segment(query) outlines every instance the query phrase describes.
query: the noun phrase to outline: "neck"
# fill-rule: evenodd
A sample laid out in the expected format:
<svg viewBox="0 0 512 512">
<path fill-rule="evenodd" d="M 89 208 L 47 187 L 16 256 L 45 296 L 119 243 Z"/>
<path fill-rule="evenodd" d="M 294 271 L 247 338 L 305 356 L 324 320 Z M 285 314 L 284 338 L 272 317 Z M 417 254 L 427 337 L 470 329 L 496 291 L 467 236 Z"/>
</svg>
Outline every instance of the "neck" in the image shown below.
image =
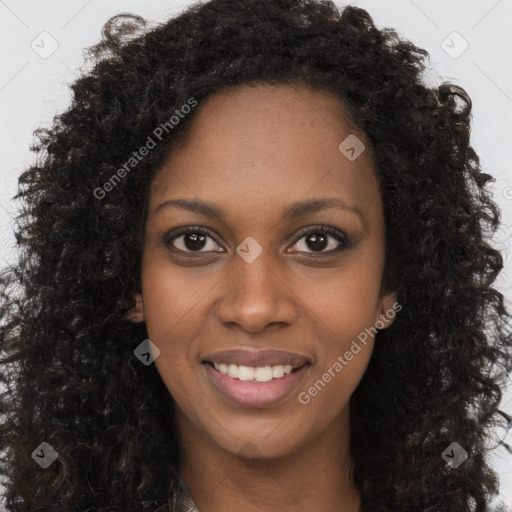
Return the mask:
<svg viewBox="0 0 512 512">
<path fill-rule="evenodd" d="M 179 466 L 179 473 L 190 488 L 194 500 L 200 512 L 258 512 L 262 510 L 270 512 L 295 512 L 299 510 L 317 510 L 351 512 L 360 512 L 360 495 L 351 478 L 352 462 L 349 449 L 350 433 L 347 407 L 322 435 L 285 456 L 248 458 L 226 450 L 196 428 L 180 410 L 177 414 L 181 456 Z"/>
</svg>

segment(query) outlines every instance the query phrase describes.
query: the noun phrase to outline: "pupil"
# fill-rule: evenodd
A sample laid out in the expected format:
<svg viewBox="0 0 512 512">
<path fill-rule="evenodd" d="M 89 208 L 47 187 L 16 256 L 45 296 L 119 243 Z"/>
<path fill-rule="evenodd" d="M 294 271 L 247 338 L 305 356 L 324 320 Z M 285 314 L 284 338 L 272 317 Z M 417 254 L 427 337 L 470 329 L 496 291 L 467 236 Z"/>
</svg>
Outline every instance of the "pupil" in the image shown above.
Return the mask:
<svg viewBox="0 0 512 512">
<path fill-rule="evenodd" d="M 200 249 L 204 246 L 205 236 L 206 235 L 195 233 L 190 233 L 186 235 L 185 234 L 184 242 L 187 248 L 191 250 L 195 250 Z M 191 243 L 188 242 L 191 241 Z"/>
<path fill-rule="evenodd" d="M 328 238 L 324 235 L 319 235 L 315 233 L 311 233 L 307 238 L 307 241 L 312 241 L 312 246 L 308 244 L 309 245 L 311 249 L 320 250 L 324 249 L 326 246 L 326 238 Z M 318 241 L 322 239 L 322 241 Z"/>
</svg>

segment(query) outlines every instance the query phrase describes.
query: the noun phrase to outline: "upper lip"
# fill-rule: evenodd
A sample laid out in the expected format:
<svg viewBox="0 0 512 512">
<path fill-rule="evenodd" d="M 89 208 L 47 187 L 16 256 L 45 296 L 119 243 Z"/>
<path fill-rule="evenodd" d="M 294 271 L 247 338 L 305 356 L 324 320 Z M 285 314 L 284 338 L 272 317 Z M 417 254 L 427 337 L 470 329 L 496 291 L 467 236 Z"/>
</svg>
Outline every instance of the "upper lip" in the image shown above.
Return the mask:
<svg viewBox="0 0 512 512">
<path fill-rule="evenodd" d="M 262 366 L 291 365 L 294 367 L 300 367 L 306 364 L 312 364 L 308 357 L 295 353 L 273 349 L 267 349 L 255 351 L 244 349 L 232 349 L 216 352 L 205 356 L 203 362 L 208 362 L 220 364 L 234 364 L 240 366 L 258 367 Z"/>
</svg>

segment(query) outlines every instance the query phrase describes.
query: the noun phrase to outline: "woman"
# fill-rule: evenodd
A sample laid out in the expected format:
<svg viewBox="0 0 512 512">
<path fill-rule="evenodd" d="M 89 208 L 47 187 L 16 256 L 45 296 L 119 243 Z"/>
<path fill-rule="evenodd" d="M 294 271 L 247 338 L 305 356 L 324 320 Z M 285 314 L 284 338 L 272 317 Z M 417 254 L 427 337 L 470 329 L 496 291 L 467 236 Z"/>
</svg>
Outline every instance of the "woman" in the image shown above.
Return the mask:
<svg viewBox="0 0 512 512">
<path fill-rule="evenodd" d="M 19 178 L 24 207 L 17 235 L 21 249 L 19 264 L 3 273 L 2 341 L 5 384 L 11 386 L 2 399 L 7 509 L 14 511 L 198 510 L 202 512 L 317 510 L 370 511 L 485 511 L 499 484 L 487 460 L 503 386 L 510 369 L 509 313 L 493 283 L 504 264 L 486 237 L 499 227 L 499 212 L 486 187 L 492 176 L 483 172 L 469 141 L 471 101 L 463 89 L 448 83 L 432 89 L 422 83 L 425 53 L 390 29 L 378 30 L 365 10 L 309 0 L 213 0 L 193 7 L 150 31 L 142 19 L 128 14 L 114 17 L 104 27 L 103 40 L 89 51 L 93 67 L 73 85 L 74 101 L 49 130 L 40 130 L 36 152 L 42 156 Z M 9 361 L 20 366 L 8 374 Z"/>
</svg>

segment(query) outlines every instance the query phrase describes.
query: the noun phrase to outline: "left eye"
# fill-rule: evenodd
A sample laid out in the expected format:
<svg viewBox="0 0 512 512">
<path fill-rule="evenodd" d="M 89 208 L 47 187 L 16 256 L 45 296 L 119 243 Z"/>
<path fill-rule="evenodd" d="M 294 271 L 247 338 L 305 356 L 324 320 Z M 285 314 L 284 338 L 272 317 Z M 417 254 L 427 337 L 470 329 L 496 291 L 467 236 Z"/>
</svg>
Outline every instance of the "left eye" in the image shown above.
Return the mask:
<svg viewBox="0 0 512 512">
<path fill-rule="evenodd" d="M 317 252 L 326 253 L 328 254 L 340 251 L 347 248 L 350 244 L 349 239 L 343 234 L 332 228 L 326 227 L 320 228 L 310 229 L 304 233 L 302 233 L 295 245 L 300 245 L 299 242 L 304 239 L 303 246 L 309 249 L 308 244 L 312 245 L 315 250 L 313 250 L 313 254 Z M 329 238 L 336 242 L 329 244 Z M 330 244 L 330 250 L 325 250 Z"/>
<path fill-rule="evenodd" d="M 189 253 L 214 252 L 223 252 L 209 232 L 202 228 L 198 227 L 188 227 L 171 236 L 166 235 L 163 240 L 164 245 L 182 252 Z M 341 232 L 333 228 L 327 227 L 318 227 L 302 232 L 292 248 L 299 244 L 301 240 L 306 239 L 304 245 L 309 249 L 308 244 L 313 246 L 312 254 L 317 253 L 333 253 L 345 249 L 350 246 L 350 242 L 347 236 Z M 201 251 L 209 245 L 204 241 L 208 238 L 213 241 L 218 248 Z M 335 241 L 334 248 L 329 244 L 329 238 Z M 299 250 L 293 252 L 309 252 L 306 250 L 303 251 Z M 330 250 L 324 251 L 330 245 Z M 179 244 L 174 243 L 179 240 Z"/>
</svg>

